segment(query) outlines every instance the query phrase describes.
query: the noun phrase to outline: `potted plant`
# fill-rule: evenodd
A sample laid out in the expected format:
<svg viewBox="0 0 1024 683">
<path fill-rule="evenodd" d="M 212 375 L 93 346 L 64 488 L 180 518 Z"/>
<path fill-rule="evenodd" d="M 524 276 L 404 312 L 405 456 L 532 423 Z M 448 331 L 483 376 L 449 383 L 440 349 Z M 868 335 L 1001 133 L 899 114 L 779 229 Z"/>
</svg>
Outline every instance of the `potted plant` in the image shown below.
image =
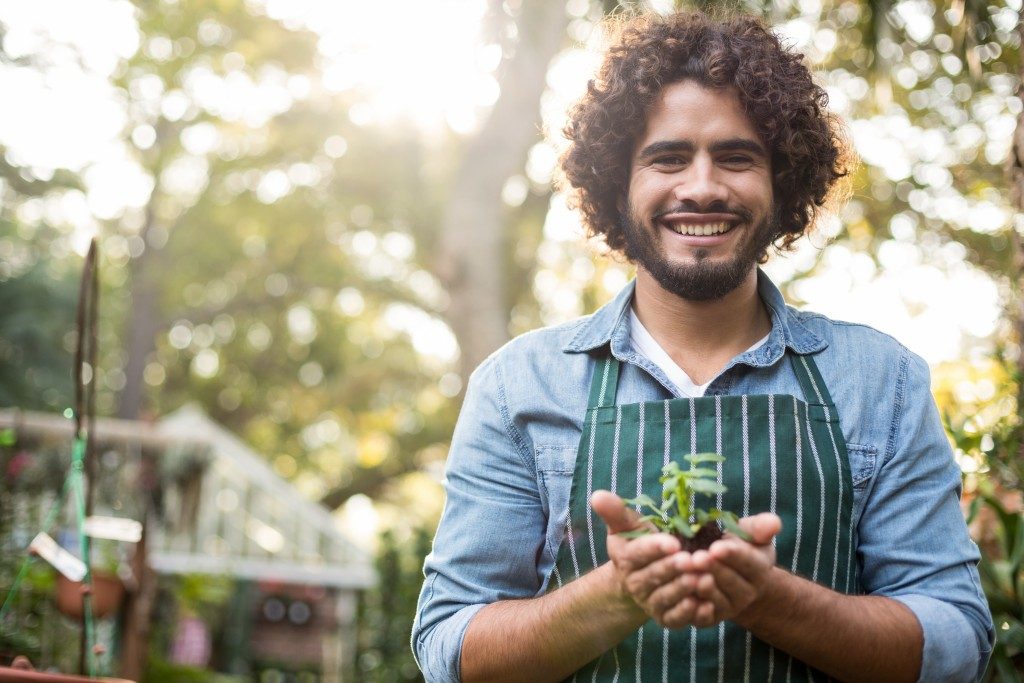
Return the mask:
<svg viewBox="0 0 1024 683">
<path fill-rule="evenodd" d="M 750 536 L 739 527 L 736 515 L 731 512 L 713 508 L 706 510 L 695 507 L 695 494 L 716 495 L 726 492 L 726 487 L 717 481 L 718 470 L 700 466 L 709 463 L 719 463 L 724 461 L 724 457 L 715 453 L 700 453 L 683 456 L 691 466 L 684 471 L 675 460 L 664 466 L 659 480 L 663 487 L 660 505 L 647 494 L 623 501 L 627 505 L 650 509 L 651 513 L 642 517 L 643 522 L 650 523 L 639 529 L 620 533 L 624 537 L 633 538 L 653 533 L 654 529 L 673 535 L 681 542 L 683 550 L 690 552 L 709 548 L 713 542 L 723 537 L 723 529 L 744 540 L 750 540 Z"/>
<path fill-rule="evenodd" d="M 92 560 L 91 565 L 91 606 L 93 617 L 99 619 L 116 612 L 125 597 L 125 590 L 124 572 L 130 572 L 127 562 L 123 561 L 123 549 L 118 542 L 110 539 L 97 538 L 90 544 Z M 70 580 L 57 571 L 56 584 L 56 604 L 60 612 L 71 618 L 81 618 L 83 611 L 83 597 L 85 589 L 83 582 Z"/>
</svg>

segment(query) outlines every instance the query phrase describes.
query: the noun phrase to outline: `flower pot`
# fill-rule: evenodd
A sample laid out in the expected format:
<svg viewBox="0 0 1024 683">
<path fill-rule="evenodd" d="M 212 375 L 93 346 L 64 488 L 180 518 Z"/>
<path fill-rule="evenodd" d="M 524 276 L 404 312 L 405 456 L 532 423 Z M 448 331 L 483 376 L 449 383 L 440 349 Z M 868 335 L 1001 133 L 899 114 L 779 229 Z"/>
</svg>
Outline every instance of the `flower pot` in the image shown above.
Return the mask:
<svg viewBox="0 0 1024 683">
<path fill-rule="evenodd" d="M 116 575 L 102 572 L 95 572 L 92 576 L 92 596 L 91 603 L 92 613 L 95 618 L 102 618 L 112 613 L 121 605 L 125 592 L 124 585 Z M 71 581 L 58 572 L 56 586 L 56 602 L 58 610 L 70 618 L 81 618 L 83 611 L 83 583 Z"/>
</svg>

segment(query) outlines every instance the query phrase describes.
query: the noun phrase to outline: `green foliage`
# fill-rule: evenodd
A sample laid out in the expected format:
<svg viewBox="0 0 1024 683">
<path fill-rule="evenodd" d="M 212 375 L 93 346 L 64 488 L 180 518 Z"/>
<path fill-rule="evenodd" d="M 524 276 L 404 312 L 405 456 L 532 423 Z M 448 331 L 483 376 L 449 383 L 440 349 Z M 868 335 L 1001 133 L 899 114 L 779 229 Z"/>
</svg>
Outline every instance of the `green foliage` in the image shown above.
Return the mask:
<svg viewBox="0 0 1024 683">
<path fill-rule="evenodd" d="M 147 664 L 145 671 L 139 683 L 243 683 L 251 679 L 246 676 L 238 676 L 219 673 L 206 669 L 171 663 L 161 658 L 151 657 Z"/>
<path fill-rule="evenodd" d="M 983 588 L 991 610 L 996 634 L 996 640 L 985 681 L 996 680 L 1006 682 L 1024 680 L 1021 673 L 1024 669 L 1024 513 L 1010 510 L 991 492 L 978 494 L 971 502 L 968 520 L 973 523 L 983 508 L 995 516 L 995 547 L 988 547 L 983 554 L 978 566 Z"/>
<path fill-rule="evenodd" d="M 0 267 L 0 407 L 17 407 L 28 409 L 57 411 L 70 404 L 73 394 L 71 374 L 73 364 L 71 350 L 66 343 L 73 328 L 78 284 L 73 275 L 51 265 L 35 262 L 5 278 L 5 268 Z M 4 224 L 0 220 L 0 243 L 4 242 Z"/>
<path fill-rule="evenodd" d="M 947 431 L 966 471 L 964 484 L 968 523 L 981 552 L 978 570 L 994 623 L 996 640 L 984 681 L 1024 682 L 1024 511 L 1019 493 L 1024 472 L 1021 447 L 1024 428 L 1020 413 L 1020 378 L 1012 361 L 1000 353 L 986 363 L 964 368 L 942 368 L 938 376 L 937 393 Z M 998 390 L 983 400 L 969 394 L 961 399 L 948 385 L 968 386 L 981 381 L 991 382 Z"/>
<path fill-rule="evenodd" d="M 376 564 L 378 584 L 366 593 L 359 609 L 359 645 L 356 664 L 357 679 L 369 683 L 391 683 L 395 681 L 423 681 L 422 676 L 413 658 L 410 646 L 411 628 L 415 615 L 416 603 L 423 580 L 422 569 L 423 560 L 430 548 L 430 531 L 421 527 L 415 529 L 403 540 L 394 531 L 386 531 L 381 535 Z"/>
<path fill-rule="evenodd" d="M 677 462 L 673 461 L 664 466 L 659 480 L 663 487 L 661 504 L 656 503 L 648 494 L 624 501 L 626 505 L 639 506 L 652 510 L 651 514 L 643 516 L 642 520 L 651 524 L 660 531 L 692 538 L 708 523 L 719 523 L 728 531 L 747 541 L 751 537 L 739 527 L 735 514 L 715 508 L 707 510 L 696 507 L 695 500 L 697 494 L 711 496 L 725 493 L 726 487 L 717 482 L 717 470 L 697 466 L 706 463 L 721 463 L 726 459 L 717 453 L 700 453 L 683 456 L 691 464 L 688 470 L 682 470 Z M 646 527 L 633 531 L 619 533 L 624 537 L 633 538 L 652 532 Z"/>
</svg>

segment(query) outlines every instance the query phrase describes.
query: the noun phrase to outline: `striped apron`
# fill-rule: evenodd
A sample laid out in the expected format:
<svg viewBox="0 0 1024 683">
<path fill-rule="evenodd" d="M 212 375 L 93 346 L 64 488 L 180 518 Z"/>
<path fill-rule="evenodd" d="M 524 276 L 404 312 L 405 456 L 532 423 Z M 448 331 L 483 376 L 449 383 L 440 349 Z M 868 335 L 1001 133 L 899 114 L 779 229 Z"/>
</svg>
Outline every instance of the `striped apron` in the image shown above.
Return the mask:
<svg viewBox="0 0 1024 683">
<path fill-rule="evenodd" d="M 696 496 L 697 506 L 726 509 L 743 516 L 769 511 L 781 516 L 783 527 L 775 541 L 778 565 L 843 593 L 859 592 L 854 545 L 852 481 L 837 411 L 812 357 L 786 352 L 804 395 L 804 400 L 788 395 L 715 396 L 615 405 L 620 362 L 609 354 L 597 361 L 574 472 L 566 530 L 554 570 L 554 584 L 560 586 L 607 562 L 605 525 L 588 505 L 592 491 L 605 488 L 627 499 L 645 493 L 659 501 L 661 496 L 660 472 L 671 459 L 688 468 L 683 455 L 713 451 L 726 457 L 718 466 L 718 480 L 728 488 L 726 494 Z M 749 632 L 729 621 L 707 628 L 664 629 L 651 619 L 636 632 L 574 674 L 573 681 L 825 681 L 827 676 L 752 636 Z"/>
</svg>

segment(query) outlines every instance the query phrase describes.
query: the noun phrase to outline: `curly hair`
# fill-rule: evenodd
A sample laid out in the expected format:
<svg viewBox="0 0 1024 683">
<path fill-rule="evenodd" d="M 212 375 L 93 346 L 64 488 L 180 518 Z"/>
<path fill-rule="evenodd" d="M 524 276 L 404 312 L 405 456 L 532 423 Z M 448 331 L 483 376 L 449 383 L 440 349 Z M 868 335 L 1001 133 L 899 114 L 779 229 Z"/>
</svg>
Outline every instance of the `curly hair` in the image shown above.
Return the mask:
<svg viewBox="0 0 1024 683">
<path fill-rule="evenodd" d="M 618 37 L 606 54 L 596 79 L 590 81 L 585 95 L 570 112 L 570 120 L 563 132 L 571 144 L 560 160 L 565 178 L 574 190 L 572 201 L 579 208 L 591 236 L 602 236 L 612 251 L 625 252 L 626 244 L 620 213 L 625 204 L 634 146 L 644 131 L 649 110 L 664 87 L 689 78 L 707 87 L 733 87 L 738 94 L 741 105 L 770 151 L 778 228 L 771 241 L 779 251 L 787 250 L 809 229 L 821 208 L 836 197 L 837 180 L 847 176 L 854 161 L 840 119 L 826 110 L 828 96 L 813 80 L 799 53 L 789 52 L 755 16 L 738 16 L 716 19 L 702 13 L 680 13 L 667 16 L 650 15 L 627 17 L 618 28 Z"/>
</svg>

